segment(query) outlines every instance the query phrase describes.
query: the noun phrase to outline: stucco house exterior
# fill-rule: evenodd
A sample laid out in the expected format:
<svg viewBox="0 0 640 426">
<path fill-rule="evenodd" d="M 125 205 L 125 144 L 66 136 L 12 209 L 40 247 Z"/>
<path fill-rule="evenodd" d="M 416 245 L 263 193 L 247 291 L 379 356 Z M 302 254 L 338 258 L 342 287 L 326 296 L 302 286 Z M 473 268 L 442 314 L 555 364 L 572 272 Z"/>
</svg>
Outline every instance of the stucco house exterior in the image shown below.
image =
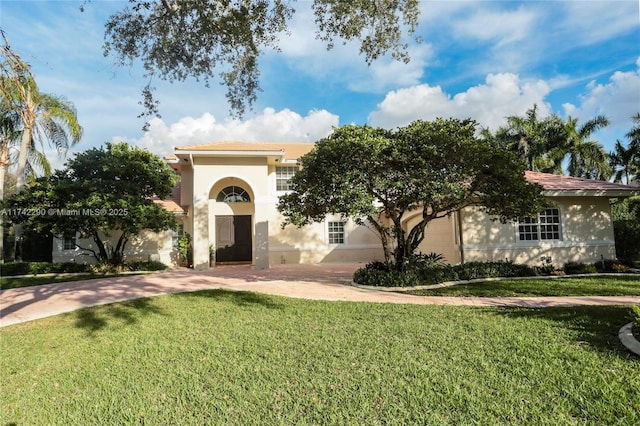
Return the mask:
<svg viewBox="0 0 640 426">
<path fill-rule="evenodd" d="M 165 160 L 181 174 L 181 181 L 169 199 L 155 201 L 175 214 L 180 224 L 179 229 L 160 233 L 143 233 L 130 243 L 128 259 L 156 259 L 168 264 L 177 263 L 176 241 L 181 232 L 187 232 L 192 236 L 194 269 L 202 269 L 210 267 L 210 251 L 214 249 L 216 263 L 250 263 L 259 268 L 285 263 L 364 262 L 384 259 L 379 237 L 370 229 L 339 217 L 327 217 L 325 221 L 298 229 L 293 226 L 281 227 L 283 219 L 276 208 L 278 197 L 288 190 L 288 181 L 298 168 L 298 159 L 313 148 L 313 143 L 265 143 L 219 142 L 179 147 Z M 570 261 L 591 262 L 615 258 L 615 245 L 609 199 L 640 194 L 640 188 L 606 182 L 532 172 L 526 172 L 526 179 L 543 185 L 545 194 L 555 205 L 535 218 L 524 218 L 518 223 L 503 224 L 493 220 L 476 208 L 468 208 L 429 224 L 425 239 L 418 249 L 424 253 L 434 252 L 443 254 L 449 263 L 483 260 L 509 260 L 538 266 L 545 257 L 558 266 Z M 54 244 L 54 261 L 67 261 L 82 256 L 70 241 L 56 240 Z M 417 212 L 404 218 L 407 228 L 420 219 Z"/>
</svg>

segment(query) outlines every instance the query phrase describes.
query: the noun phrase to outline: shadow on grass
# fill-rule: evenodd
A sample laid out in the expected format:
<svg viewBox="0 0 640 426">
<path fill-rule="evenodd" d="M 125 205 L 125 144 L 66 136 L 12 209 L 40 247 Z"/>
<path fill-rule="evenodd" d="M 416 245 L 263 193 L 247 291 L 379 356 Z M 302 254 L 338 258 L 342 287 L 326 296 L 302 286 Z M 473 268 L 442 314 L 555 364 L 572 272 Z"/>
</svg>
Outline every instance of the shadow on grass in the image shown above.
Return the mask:
<svg viewBox="0 0 640 426">
<path fill-rule="evenodd" d="M 219 289 L 212 290 L 207 290 L 176 294 L 175 297 L 196 297 L 200 298 L 204 297 L 217 299 L 221 301 L 228 301 L 238 306 L 247 307 L 259 305 L 271 309 L 283 309 L 283 305 L 274 301 L 272 297 L 256 293 L 244 291 L 238 291 Z"/>
<path fill-rule="evenodd" d="M 619 328 L 631 321 L 630 306 L 580 306 L 575 307 L 521 308 L 506 308 L 494 310 L 487 310 L 487 312 L 512 318 L 538 319 L 555 321 L 565 328 L 576 333 L 575 344 L 588 346 L 600 352 L 607 353 L 613 353 L 627 359 L 631 358 L 631 354 L 621 343 L 618 337 Z"/>
<path fill-rule="evenodd" d="M 84 330 L 89 337 L 108 326 L 124 327 L 135 324 L 142 316 L 155 314 L 156 315 L 165 315 L 162 309 L 154 305 L 152 299 L 148 298 L 139 299 L 95 307 L 86 308 L 74 312 L 76 319 L 75 326 Z"/>
<path fill-rule="evenodd" d="M 87 337 L 93 337 L 99 331 L 108 327 L 126 327 L 136 324 L 143 316 L 154 315 L 169 315 L 154 303 L 154 298 L 144 298 L 83 309 L 74 312 L 75 318 L 75 326 L 86 331 Z M 183 298 L 211 298 L 221 301 L 227 301 L 241 307 L 261 306 L 270 309 L 283 309 L 283 305 L 276 302 L 271 298 L 257 293 L 216 289 L 174 294 L 170 297 Z"/>
</svg>

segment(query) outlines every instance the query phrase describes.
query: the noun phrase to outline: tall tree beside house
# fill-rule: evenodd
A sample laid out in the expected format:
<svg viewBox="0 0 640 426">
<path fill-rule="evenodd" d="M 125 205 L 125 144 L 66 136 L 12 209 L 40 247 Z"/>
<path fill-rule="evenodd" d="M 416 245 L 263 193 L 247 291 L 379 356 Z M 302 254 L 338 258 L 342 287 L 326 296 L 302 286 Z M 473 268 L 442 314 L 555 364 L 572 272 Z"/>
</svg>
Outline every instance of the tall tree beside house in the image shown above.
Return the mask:
<svg viewBox="0 0 640 426">
<path fill-rule="evenodd" d="M 615 183 L 632 184 L 638 181 L 638 175 L 640 172 L 640 144 L 635 146 L 630 143 L 626 148 L 621 140 L 617 140 L 613 151 L 608 154 L 611 167 L 614 172 L 613 179 Z"/>
<path fill-rule="evenodd" d="M 526 111 L 525 116 L 507 116 L 507 125 L 498 129 L 495 136 L 501 145 L 517 154 L 526 161 L 527 170 L 562 174 L 562 165 L 558 153 L 558 148 L 562 146 L 566 139 L 565 130 L 561 119 L 555 114 L 542 118 L 539 115 L 538 106 L 534 104 L 532 108 Z"/>
<path fill-rule="evenodd" d="M 292 191 L 280 198 L 278 208 L 285 218 L 285 223 L 297 226 L 323 221 L 328 213 L 353 218 L 357 223 L 369 226 L 379 235 L 387 263 L 400 271 L 405 270 L 408 261 L 425 237 L 428 223 L 469 206 L 478 206 L 488 213 L 506 221 L 541 211 L 546 204 L 539 185 L 527 183 L 524 176 L 525 165 L 514 154 L 498 146 L 493 140 L 476 138 L 476 124 L 473 120 L 439 119 L 430 122 L 418 121 L 393 131 L 366 126 L 348 125 L 337 129 L 329 136 L 317 142 L 313 150 L 300 159 L 302 167 L 291 180 Z M 407 216 L 418 211 L 422 220 L 410 229 L 405 229 Z"/>
<path fill-rule="evenodd" d="M 564 123 L 565 136 L 566 138 L 559 151 L 562 155 L 561 160 L 568 159 L 567 171 L 570 176 L 580 177 L 590 179 L 608 180 L 611 176 L 612 171 L 609 163 L 607 154 L 602 145 L 598 142 L 591 139 L 593 133 L 600 129 L 609 125 L 609 121 L 604 115 L 600 115 L 587 121 L 583 125 L 578 125 L 578 119 L 569 116 Z"/>
<path fill-rule="evenodd" d="M 609 159 L 611 166 L 614 171 L 614 182 L 630 184 L 640 184 L 640 113 L 636 113 L 632 118 L 635 124 L 629 132 L 625 136 L 629 139 L 629 143 L 626 148 L 621 141 L 617 141 L 613 152 L 609 152 Z"/>
<path fill-rule="evenodd" d="M 0 30 L 2 37 L 2 44 L 0 48 L 2 55 L 0 82 L 4 116 L 3 121 L 11 120 L 14 131 L 19 130 L 19 146 L 15 174 L 17 179 L 15 188 L 16 192 L 22 191 L 28 174 L 38 167 L 46 173 L 50 173 L 50 165 L 44 153 L 45 145 L 52 146 L 61 154 L 65 155 L 69 146 L 79 142 L 82 134 L 82 128 L 78 122 L 76 110 L 72 104 L 62 97 L 40 92 L 28 64 L 22 61 L 19 55 L 12 50 L 4 33 Z M 0 155 L 3 160 L 7 158 L 12 138 L 3 140 Z M 16 241 L 19 246 L 21 230 L 20 224 L 16 224 Z M 5 175 L 8 167 L 8 161 L 2 161 Z"/>
<path fill-rule="evenodd" d="M 288 32 L 288 23 L 295 13 L 294 0 L 234 0 L 230 1 L 202 0 L 131 0 L 128 6 L 110 16 L 106 24 L 104 53 L 115 57 L 117 65 L 128 65 L 140 59 L 150 80 L 155 77 L 172 82 L 185 80 L 190 77 L 208 84 L 217 75 L 227 88 L 226 96 L 233 114 L 240 117 L 254 102 L 260 89 L 258 60 L 266 49 L 278 50 L 280 35 Z M 403 36 L 412 36 L 417 26 L 420 11 L 418 0 L 374 1 L 366 0 L 337 1 L 332 0 L 313 0 L 312 6 L 316 27 L 316 37 L 325 43 L 330 50 L 336 41 L 360 43 L 360 52 L 368 64 L 387 53 L 398 61 L 409 62 L 407 44 L 402 41 Z M 147 116 L 158 114 L 158 103 L 153 97 L 153 88 L 150 82 L 143 90 L 143 102 Z"/>
<path fill-rule="evenodd" d="M 91 247 L 77 242 L 79 248 L 93 255 L 98 263 L 118 266 L 124 262 L 124 254 L 130 238 L 145 229 L 158 231 L 175 228 L 175 217 L 152 201 L 154 197 L 164 198 L 170 193 L 178 178 L 176 173 L 159 157 L 139 148 L 131 147 L 125 143 L 113 144 L 107 143 L 105 148 L 94 148 L 78 154 L 66 164 L 65 168 L 56 172 L 51 176 L 37 179 L 22 192 L 14 195 L 5 201 L 5 206 L 10 209 L 29 209 L 43 214 L 9 216 L 10 221 L 22 223 L 35 231 L 50 230 L 56 235 L 75 236 L 77 232 L 93 242 Z"/>
</svg>

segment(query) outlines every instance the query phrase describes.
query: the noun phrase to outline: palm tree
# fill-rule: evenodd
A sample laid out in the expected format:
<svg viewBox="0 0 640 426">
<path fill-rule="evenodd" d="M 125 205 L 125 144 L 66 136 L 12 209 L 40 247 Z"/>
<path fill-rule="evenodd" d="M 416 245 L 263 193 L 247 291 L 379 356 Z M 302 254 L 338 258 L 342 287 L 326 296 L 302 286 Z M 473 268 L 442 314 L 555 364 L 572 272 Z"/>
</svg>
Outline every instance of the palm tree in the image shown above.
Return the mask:
<svg viewBox="0 0 640 426">
<path fill-rule="evenodd" d="M 38 159 L 47 170 L 49 165 L 44 155 L 35 155 L 33 151 L 38 151 L 37 144 L 44 151 L 45 142 L 54 147 L 58 153 L 65 154 L 69 147 L 79 142 L 82 135 L 82 128 L 78 123 L 76 110 L 72 103 L 59 96 L 39 92 L 33 80 L 28 78 L 23 85 L 24 95 L 21 103 L 16 108 L 21 118 L 22 130 L 16 173 L 17 177 L 16 190 L 18 194 L 23 189 L 29 166 L 29 158 Z"/>
<path fill-rule="evenodd" d="M 507 116 L 507 126 L 499 129 L 496 134 L 496 138 L 507 148 L 515 152 L 525 160 L 529 170 L 558 173 L 562 172 L 561 163 L 552 154 L 557 147 L 561 145 L 565 138 L 562 120 L 556 114 L 540 119 L 538 115 L 537 105 L 534 104 L 532 108 L 526 111 L 525 116 Z"/>
<path fill-rule="evenodd" d="M 631 119 L 637 123 L 625 136 L 629 139 L 629 144 L 626 149 L 621 141 L 617 140 L 613 152 L 609 153 L 609 161 L 612 168 L 615 172 L 614 177 L 614 182 L 630 184 L 639 183 L 640 171 L 640 113 L 636 113 Z"/>
<path fill-rule="evenodd" d="M 631 143 L 627 149 L 620 140 L 617 140 L 613 152 L 609 153 L 609 158 L 610 164 L 614 172 L 614 182 L 629 184 L 636 180 L 638 169 L 638 162 L 640 158 L 640 150 L 636 149 Z"/>
<path fill-rule="evenodd" d="M 598 130 L 608 125 L 609 121 L 605 116 L 599 115 L 579 126 L 577 118 L 568 117 L 564 124 L 566 139 L 564 143 L 561 147 L 562 161 L 568 156 L 568 163 L 567 170 L 569 175 L 579 177 L 590 179 L 595 179 L 608 180 L 611 175 L 611 167 L 608 160 L 608 156 L 602 145 L 596 141 L 590 140 L 592 134 Z"/>
<path fill-rule="evenodd" d="M 637 124 L 625 135 L 630 141 L 630 147 L 640 152 L 640 111 L 630 118 Z"/>
<path fill-rule="evenodd" d="M 53 145 L 60 154 L 65 154 L 69 146 L 78 143 L 82 135 L 82 128 L 78 123 L 76 111 L 73 104 L 60 97 L 40 92 L 28 65 L 10 47 L 4 32 L 0 29 L 4 43 L 0 45 L 2 60 L 0 64 L 0 92 L 2 105 L 3 135 L 0 148 L 1 173 L 6 174 L 9 163 L 9 149 L 14 139 L 8 130 L 5 134 L 4 125 L 20 132 L 20 144 L 17 158 L 16 181 L 15 192 L 20 193 L 24 187 L 27 173 L 32 172 L 35 165 L 39 164 L 45 172 L 51 171 L 44 152 L 44 144 Z M 21 227 L 16 224 L 15 231 L 17 244 L 19 244 Z M 0 263 L 3 257 L 0 253 Z M 0 251 L 4 245 L 0 244 Z M 38 145 L 42 150 L 38 151 Z M 0 232 L 2 227 L 0 221 Z"/>
<path fill-rule="evenodd" d="M 4 33 L 0 30 L 4 43 L 0 47 L 3 59 L 0 69 L 0 92 L 2 96 L 3 110 L 3 119 L 9 119 L 14 120 L 13 127 L 21 132 L 16 174 L 17 175 L 16 192 L 20 192 L 24 186 L 30 156 L 34 159 L 34 150 L 38 152 L 37 145 L 44 151 L 45 143 L 54 146 L 59 153 L 64 154 L 69 146 L 79 142 L 82 135 L 82 128 L 78 123 L 76 111 L 73 104 L 61 97 L 40 92 L 28 65 L 12 50 Z M 3 137 L 1 153 L 5 155 L 8 151 L 8 144 Z M 48 165 L 46 158 L 41 154 L 42 165 Z M 14 122 L 18 119 L 19 123 Z"/>
</svg>

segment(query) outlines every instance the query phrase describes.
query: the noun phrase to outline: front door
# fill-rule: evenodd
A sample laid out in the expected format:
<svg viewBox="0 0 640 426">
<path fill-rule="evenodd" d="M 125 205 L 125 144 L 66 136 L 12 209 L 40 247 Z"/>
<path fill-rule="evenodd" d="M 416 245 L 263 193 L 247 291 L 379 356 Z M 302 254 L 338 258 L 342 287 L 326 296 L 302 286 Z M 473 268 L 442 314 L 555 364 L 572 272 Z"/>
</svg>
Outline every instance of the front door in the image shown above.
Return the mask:
<svg viewBox="0 0 640 426">
<path fill-rule="evenodd" d="M 251 215 L 236 215 L 234 216 L 216 216 L 216 263 L 231 262 L 250 262 L 252 258 Z"/>
</svg>

